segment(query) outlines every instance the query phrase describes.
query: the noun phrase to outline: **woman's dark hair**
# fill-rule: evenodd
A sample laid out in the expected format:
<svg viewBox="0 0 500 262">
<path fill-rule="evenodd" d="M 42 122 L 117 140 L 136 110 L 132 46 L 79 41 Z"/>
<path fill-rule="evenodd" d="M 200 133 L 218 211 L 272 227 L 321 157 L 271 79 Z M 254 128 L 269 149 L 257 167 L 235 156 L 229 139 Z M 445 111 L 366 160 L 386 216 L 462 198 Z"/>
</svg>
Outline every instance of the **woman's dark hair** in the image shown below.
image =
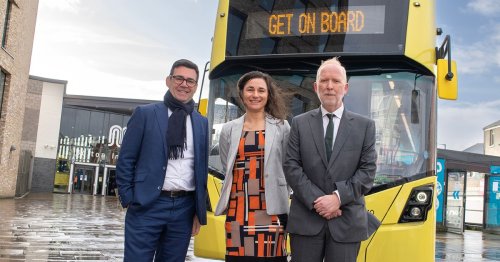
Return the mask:
<svg viewBox="0 0 500 262">
<path fill-rule="evenodd" d="M 266 82 L 268 93 L 268 97 L 267 102 L 265 106 L 265 112 L 273 117 L 277 119 L 284 120 L 286 119 L 289 113 L 285 101 L 284 93 L 280 89 L 277 84 L 271 76 L 265 73 L 258 71 L 252 71 L 245 74 L 239 79 L 237 84 L 241 101 L 243 102 L 243 89 L 247 82 L 253 79 L 262 79 Z"/>
</svg>

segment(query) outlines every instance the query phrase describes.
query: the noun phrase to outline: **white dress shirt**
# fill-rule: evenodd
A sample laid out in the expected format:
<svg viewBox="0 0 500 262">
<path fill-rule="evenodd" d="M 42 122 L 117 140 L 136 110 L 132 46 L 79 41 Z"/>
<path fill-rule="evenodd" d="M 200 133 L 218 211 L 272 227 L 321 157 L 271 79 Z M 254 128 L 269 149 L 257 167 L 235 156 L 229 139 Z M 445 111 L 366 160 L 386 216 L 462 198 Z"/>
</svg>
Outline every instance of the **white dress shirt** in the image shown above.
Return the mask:
<svg viewBox="0 0 500 262">
<path fill-rule="evenodd" d="M 340 122 L 344 109 L 344 105 L 342 104 L 337 110 L 333 112 L 328 112 L 321 104 L 321 110 L 323 118 L 323 131 L 324 136 L 326 135 L 326 131 L 329 120 L 327 114 L 332 113 L 335 115 L 332 120 L 333 120 L 334 127 L 334 131 L 332 145 L 332 150 L 335 143 L 335 140 L 337 136 L 339 126 Z"/>
<path fill-rule="evenodd" d="M 343 115 L 344 107 L 343 102 L 342 104 L 338 109 L 333 112 L 328 112 L 322 105 L 320 106 L 322 114 L 324 136 L 326 135 L 326 131 L 329 120 L 329 118 L 326 114 L 333 113 L 335 117 L 332 118 L 334 126 L 334 131 L 332 145 L 332 151 L 335 144 L 335 140 L 337 136 L 339 126 L 342 115 Z M 338 196 L 340 203 L 341 201 L 340 196 L 337 189 L 332 193 L 334 193 Z"/>
<path fill-rule="evenodd" d="M 186 121 L 186 135 L 187 149 L 183 153 L 185 158 L 173 159 L 169 159 L 167 165 L 165 178 L 162 190 L 167 191 L 177 191 L 181 190 L 188 191 L 195 191 L 194 170 L 194 146 L 192 125 L 190 115 L 188 115 Z M 168 109 L 168 116 L 172 115 L 172 111 Z M 169 127 L 167 128 L 179 128 L 177 127 Z"/>
</svg>

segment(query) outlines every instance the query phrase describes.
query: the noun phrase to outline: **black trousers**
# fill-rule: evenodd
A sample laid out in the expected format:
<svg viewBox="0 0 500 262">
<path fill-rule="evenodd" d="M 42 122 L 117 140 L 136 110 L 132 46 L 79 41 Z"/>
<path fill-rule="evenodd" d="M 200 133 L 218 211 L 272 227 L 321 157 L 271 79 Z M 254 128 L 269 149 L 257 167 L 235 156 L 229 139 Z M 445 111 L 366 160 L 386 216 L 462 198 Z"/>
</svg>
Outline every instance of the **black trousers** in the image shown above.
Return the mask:
<svg viewBox="0 0 500 262">
<path fill-rule="evenodd" d="M 324 228 L 315 236 L 306 236 L 294 234 L 290 234 L 291 256 L 293 262 L 356 262 L 357 256 L 359 252 L 360 242 L 350 242 L 346 243 L 333 240 L 326 224 Z"/>
</svg>

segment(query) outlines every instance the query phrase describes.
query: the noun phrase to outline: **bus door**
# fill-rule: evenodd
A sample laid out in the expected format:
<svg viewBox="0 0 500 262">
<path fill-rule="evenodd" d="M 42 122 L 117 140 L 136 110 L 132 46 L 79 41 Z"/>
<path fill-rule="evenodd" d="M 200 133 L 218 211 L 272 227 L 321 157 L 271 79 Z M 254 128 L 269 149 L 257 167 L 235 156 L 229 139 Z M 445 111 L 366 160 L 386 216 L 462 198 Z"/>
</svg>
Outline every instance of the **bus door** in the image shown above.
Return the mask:
<svg viewBox="0 0 500 262">
<path fill-rule="evenodd" d="M 449 170 L 447 174 L 447 186 L 446 217 L 446 221 L 445 225 L 448 231 L 450 232 L 462 234 L 464 230 L 465 204 L 464 195 L 466 171 L 461 171 Z"/>
</svg>

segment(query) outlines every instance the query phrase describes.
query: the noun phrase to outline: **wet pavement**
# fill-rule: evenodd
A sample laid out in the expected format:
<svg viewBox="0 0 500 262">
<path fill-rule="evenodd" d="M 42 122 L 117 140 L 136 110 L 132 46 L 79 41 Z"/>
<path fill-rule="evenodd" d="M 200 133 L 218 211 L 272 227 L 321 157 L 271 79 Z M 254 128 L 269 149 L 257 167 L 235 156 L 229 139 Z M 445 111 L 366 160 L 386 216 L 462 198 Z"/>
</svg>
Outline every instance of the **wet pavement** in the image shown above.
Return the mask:
<svg viewBox="0 0 500 262">
<path fill-rule="evenodd" d="M 71 195 L 63 194 L 30 194 L 26 197 L 21 199 L 0 199 L 1 216 L 0 223 L 0 261 L 41 261 L 64 260 L 119 261 L 123 259 L 123 220 L 125 213 L 119 206 L 115 197 L 103 197 L 75 194 Z"/>
<path fill-rule="evenodd" d="M 488 234 L 477 231 L 466 230 L 463 235 L 451 233 L 437 233 L 436 240 L 436 261 L 443 262 L 448 262 L 469 261 L 473 262 L 486 261 L 500 261 L 500 235 Z"/>
<path fill-rule="evenodd" d="M 106 197 L 75 194 L 53 194 L 30 194 L 26 197 L 21 199 L 0 199 L 0 261 L 121 261 L 123 257 L 123 224 L 125 212 L 118 204 L 116 197 Z M 477 231 L 466 231 L 463 235 L 448 233 L 438 233 L 436 241 L 436 261 L 444 262 L 471 261 L 500 261 L 500 235 L 483 234 Z M 191 245 L 186 261 L 212 261 L 194 257 Z"/>
</svg>

